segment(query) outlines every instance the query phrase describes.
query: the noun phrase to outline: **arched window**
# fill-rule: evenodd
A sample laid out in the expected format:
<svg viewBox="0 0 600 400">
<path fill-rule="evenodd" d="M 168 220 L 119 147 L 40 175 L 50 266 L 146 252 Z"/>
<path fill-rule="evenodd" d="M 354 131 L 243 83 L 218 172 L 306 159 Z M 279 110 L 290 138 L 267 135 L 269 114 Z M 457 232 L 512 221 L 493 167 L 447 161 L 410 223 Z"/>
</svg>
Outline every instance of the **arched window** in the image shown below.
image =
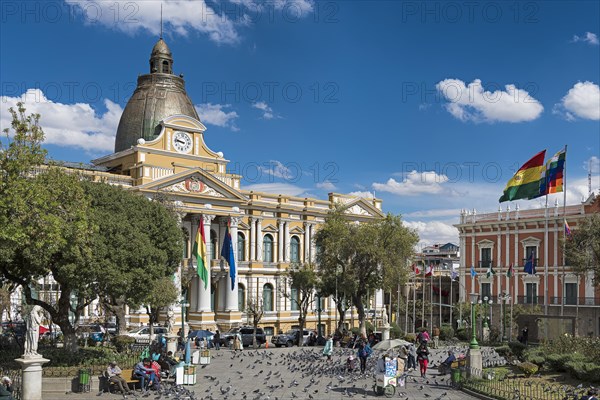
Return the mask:
<svg viewBox="0 0 600 400">
<path fill-rule="evenodd" d="M 240 311 L 244 311 L 246 306 L 245 301 L 245 288 L 243 284 L 238 283 L 238 310 Z"/>
<path fill-rule="evenodd" d="M 300 241 L 298 237 L 293 235 L 290 241 L 290 261 L 293 262 L 300 262 Z"/>
<path fill-rule="evenodd" d="M 237 246 L 237 260 L 240 261 L 245 261 L 245 237 L 243 233 L 239 232 L 238 233 L 237 237 L 238 235 L 237 241 L 238 239 Z"/>
<path fill-rule="evenodd" d="M 170 73 L 169 68 L 169 62 L 165 60 L 164 62 L 163 60 L 163 71 L 161 72 L 166 73 Z"/>
<path fill-rule="evenodd" d="M 294 288 L 291 289 L 290 303 L 291 307 L 290 309 L 293 311 L 298 311 L 299 309 L 299 304 L 298 306 L 299 299 L 298 294 L 298 290 Z"/>
<path fill-rule="evenodd" d="M 273 311 L 273 288 L 271 284 L 265 284 L 263 287 L 263 308 L 265 312 Z"/>
<path fill-rule="evenodd" d="M 266 262 L 273 262 L 273 237 L 269 234 L 268 234 L 264 236 L 263 241 L 263 261 Z"/>
<path fill-rule="evenodd" d="M 210 259 L 212 260 L 217 259 L 217 253 L 218 255 L 217 248 L 218 243 L 217 236 L 217 235 L 215 231 L 211 229 L 210 233 L 211 235 L 211 240 Z"/>
</svg>

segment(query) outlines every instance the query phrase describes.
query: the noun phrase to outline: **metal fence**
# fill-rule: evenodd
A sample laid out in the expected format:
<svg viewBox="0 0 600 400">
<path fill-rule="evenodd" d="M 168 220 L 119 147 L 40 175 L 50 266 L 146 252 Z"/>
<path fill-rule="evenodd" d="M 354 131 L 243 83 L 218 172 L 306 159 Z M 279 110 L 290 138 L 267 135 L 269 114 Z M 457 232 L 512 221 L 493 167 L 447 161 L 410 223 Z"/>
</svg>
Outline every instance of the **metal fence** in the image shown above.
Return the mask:
<svg viewBox="0 0 600 400">
<path fill-rule="evenodd" d="M 579 399 L 587 392 L 588 388 L 576 388 L 566 385 L 555 383 L 538 382 L 526 379 L 484 380 L 486 379 L 470 379 L 463 382 L 462 387 L 467 389 L 476 392 L 498 399 L 525 400 L 575 400 Z"/>
<path fill-rule="evenodd" d="M 21 390 L 22 370 L 20 369 L 6 369 L 0 367 L 0 377 L 7 376 L 11 379 L 12 383 L 13 392 L 12 397 L 16 400 L 22 400 L 21 394 Z"/>
</svg>

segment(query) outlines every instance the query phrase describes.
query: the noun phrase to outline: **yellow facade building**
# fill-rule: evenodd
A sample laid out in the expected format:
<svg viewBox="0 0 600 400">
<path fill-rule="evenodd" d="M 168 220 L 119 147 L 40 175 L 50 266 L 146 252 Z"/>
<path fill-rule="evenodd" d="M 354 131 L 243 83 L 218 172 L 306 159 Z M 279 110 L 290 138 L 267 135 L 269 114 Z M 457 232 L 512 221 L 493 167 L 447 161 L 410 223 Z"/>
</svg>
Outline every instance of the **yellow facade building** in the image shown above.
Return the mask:
<svg viewBox="0 0 600 400">
<path fill-rule="evenodd" d="M 344 204 L 349 218 L 358 221 L 366 221 L 382 217 L 381 200 L 330 193 L 328 199 L 323 200 L 244 190 L 241 184 L 242 176 L 227 172 L 228 161 L 221 152 L 210 150 L 203 139 L 206 129 L 186 93 L 184 79 L 173 74 L 173 57 L 164 40 L 160 39 L 153 48 L 150 60 L 150 73 L 138 77 L 138 84 L 121 117 L 115 143 L 115 152 L 92 162 L 101 172 L 93 172 L 106 181 L 127 187 L 150 198 L 163 192 L 176 204 L 187 239 L 179 277 L 189 282 L 187 318 L 192 329 L 223 329 L 248 323 L 244 310 L 250 298 L 262 301 L 265 312 L 261 322 L 267 334 L 292 327 L 298 323 L 298 312 L 290 300 L 291 291 L 285 272 L 292 263 L 314 261 L 316 253 L 314 235 L 330 210 L 338 203 Z M 195 273 L 196 263 L 191 254 L 199 224 L 203 224 L 211 265 L 207 289 Z M 236 278 L 231 282 L 227 264 L 220 256 L 226 227 L 229 223 L 237 268 Z M 321 306 L 324 334 L 332 331 L 335 319 L 335 304 L 326 298 Z M 129 324 L 144 323 L 145 314 L 129 310 Z M 316 328 L 316 304 L 308 317 L 308 328 Z M 177 315 L 181 312 L 178 308 L 170 310 Z"/>
</svg>

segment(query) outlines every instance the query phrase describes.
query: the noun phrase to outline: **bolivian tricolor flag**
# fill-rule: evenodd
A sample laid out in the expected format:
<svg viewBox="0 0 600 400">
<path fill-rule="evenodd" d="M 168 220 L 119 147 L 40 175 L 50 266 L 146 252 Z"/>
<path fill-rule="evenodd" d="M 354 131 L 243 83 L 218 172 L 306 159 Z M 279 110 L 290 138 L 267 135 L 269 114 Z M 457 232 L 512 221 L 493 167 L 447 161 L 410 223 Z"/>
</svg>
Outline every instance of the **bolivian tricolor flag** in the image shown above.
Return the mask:
<svg viewBox="0 0 600 400">
<path fill-rule="evenodd" d="M 208 283 L 208 267 L 206 251 L 206 244 L 204 232 L 203 222 L 203 218 L 201 216 L 193 248 L 193 254 L 196 258 L 197 262 L 197 272 L 199 277 L 204 283 L 204 287 L 206 290 Z"/>
<path fill-rule="evenodd" d="M 521 167 L 507 184 L 503 194 L 499 200 L 499 202 L 509 201 L 526 198 L 527 199 L 535 197 L 540 193 L 540 182 L 543 178 L 542 174 L 544 170 L 545 149 L 537 154 Z"/>
</svg>

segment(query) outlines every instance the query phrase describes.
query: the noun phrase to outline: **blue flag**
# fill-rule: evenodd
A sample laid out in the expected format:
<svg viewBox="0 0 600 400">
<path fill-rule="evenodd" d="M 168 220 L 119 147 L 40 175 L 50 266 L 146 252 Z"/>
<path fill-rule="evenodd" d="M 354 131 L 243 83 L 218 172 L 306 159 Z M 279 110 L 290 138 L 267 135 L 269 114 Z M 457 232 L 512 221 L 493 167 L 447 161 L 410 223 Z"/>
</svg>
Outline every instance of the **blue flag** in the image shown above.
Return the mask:
<svg viewBox="0 0 600 400">
<path fill-rule="evenodd" d="M 236 273 L 236 269 L 235 262 L 233 245 L 231 235 L 229 229 L 229 222 L 226 228 L 225 236 L 222 247 L 221 255 L 229 265 L 229 272 L 231 279 L 231 290 L 234 290 L 235 285 Z"/>
<path fill-rule="evenodd" d="M 524 268 L 524 272 L 528 273 L 528 274 L 532 275 L 536 274 L 536 271 L 534 261 L 534 253 L 532 252 L 528 258 L 525 264 Z"/>
<path fill-rule="evenodd" d="M 477 271 L 476 273 L 474 266 L 471 266 L 471 277 L 473 278 L 477 275 Z"/>
</svg>

